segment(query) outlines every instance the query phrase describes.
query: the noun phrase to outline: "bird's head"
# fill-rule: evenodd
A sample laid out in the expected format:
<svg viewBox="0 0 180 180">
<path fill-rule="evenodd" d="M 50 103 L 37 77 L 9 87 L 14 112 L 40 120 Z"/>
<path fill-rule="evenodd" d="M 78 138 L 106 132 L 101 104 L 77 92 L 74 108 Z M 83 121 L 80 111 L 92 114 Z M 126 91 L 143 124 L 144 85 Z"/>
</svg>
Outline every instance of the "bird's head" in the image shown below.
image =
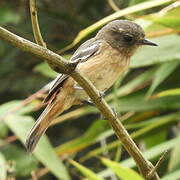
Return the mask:
<svg viewBox="0 0 180 180">
<path fill-rule="evenodd" d="M 126 55 L 129 56 L 133 55 L 136 49 L 142 45 L 145 45 L 156 46 L 158 45 L 146 39 L 145 36 L 144 30 L 137 24 L 133 22 L 126 20 L 116 20 L 111 22 L 106 25 L 97 33 L 96 38 L 105 40 L 107 42 L 114 48 L 116 48 Z"/>
</svg>

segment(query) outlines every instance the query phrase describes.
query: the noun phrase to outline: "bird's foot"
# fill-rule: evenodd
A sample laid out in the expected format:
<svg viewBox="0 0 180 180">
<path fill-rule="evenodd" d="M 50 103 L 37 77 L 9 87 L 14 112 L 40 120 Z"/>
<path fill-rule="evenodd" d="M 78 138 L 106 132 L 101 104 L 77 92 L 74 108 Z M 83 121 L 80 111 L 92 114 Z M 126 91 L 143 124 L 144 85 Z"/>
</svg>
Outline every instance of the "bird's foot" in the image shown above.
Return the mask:
<svg viewBox="0 0 180 180">
<path fill-rule="evenodd" d="M 87 101 L 89 104 L 94 104 L 92 100 L 90 99 L 92 98 L 88 98 Z"/>
<path fill-rule="evenodd" d="M 105 91 L 99 91 L 99 96 L 102 98 L 106 97 L 105 96 Z"/>
<path fill-rule="evenodd" d="M 101 99 L 102 98 L 105 96 L 105 92 L 103 91 L 99 91 L 99 95 Z M 89 98 L 85 101 L 88 103 L 92 105 L 93 104 L 94 104 L 92 100 L 90 99 L 92 98 Z"/>
</svg>

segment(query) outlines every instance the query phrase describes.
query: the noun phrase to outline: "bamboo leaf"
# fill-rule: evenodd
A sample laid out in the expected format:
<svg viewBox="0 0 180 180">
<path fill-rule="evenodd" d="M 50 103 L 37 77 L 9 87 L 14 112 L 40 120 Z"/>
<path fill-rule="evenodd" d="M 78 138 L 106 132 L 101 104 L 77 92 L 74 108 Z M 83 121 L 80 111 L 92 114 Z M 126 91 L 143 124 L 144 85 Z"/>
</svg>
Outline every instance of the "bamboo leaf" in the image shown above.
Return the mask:
<svg viewBox="0 0 180 180">
<path fill-rule="evenodd" d="M 180 30 L 180 7 L 176 7 L 178 8 L 174 8 L 171 10 L 166 12 L 165 14 L 161 12 L 154 14 L 151 15 L 147 18 L 149 19 L 156 23 L 158 23 L 167 27 L 172 28 L 176 30 Z"/>
<path fill-rule="evenodd" d="M 91 144 L 96 142 L 99 136 L 109 127 L 106 121 L 100 120 L 98 120 L 94 122 L 86 132 L 85 134 L 78 138 L 76 138 L 61 145 L 56 148 L 56 152 L 59 156 L 60 155 L 64 153 L 66 154 L 69 153 L 74 153 L 86 147 Z"/>
<path fill-rule="evenodd" d="M 176 170 L 178 171 L 175 171 L 166 175 L 167 176 L 162 177 L 161 180 L 179 180 L 180 178 L 180 170 Z"/>
<path fill-rule="evenodd" d="M 179 149 L 180 145 L 180 140 L 173 149 L 171 153 L 170 160 L 168 166 L 169 171 L 173 171 L 178 169 L 179 167 L 180 169 L 180 155 L 179 157 L 180 151 L 180 147 Z M 180 132 L 178 136 L 180 139 Z"/>
<path fill-rule="evenodd" d="M 101 158 L 101 160 L 103 163 L 104 164 L 108 167 L 122 180 L 141 180 L 145 179 L 143 178 L 135 171 L 129 168 L 122 166 L 120 163 L 116 162 L 110 160 L 105 158 Z"/>
<path fill-rule="evenodd" d="M 168 123 L 172 123 L 174 121 L 178 121 L 179 119 L 180 114 L 178 113 L 173 113 L 171 114 L 159 117 L 152 118 L 148 120 L 148 121 L 152 122 L 149 124 L 148 122 L 148 125 L 137 130 L 130 134 L 133 139 L 135 139 L 139 138 L 145 134 L 157 128 L 167 125 Z M 99 155 L 101 152 L 102 154 L 102 148 L 98 148 L 91 151 L 84 156 L 83 156 L 82 160 L 86 160 L 92 157 Z M 118 141 L 113 141 L 113 142 L 108 144 L 106 148 L 108 149 L 106 150 L 110 150 L 116 147 L 121 145 L 121 143 L 117 140 Z M 112 133 L 108 133 L 111 135 L 112 135 Z"/>
<path fill-rule="evenodd" d="M 161 97 L 170 96 L 175 96 L 180 95 L 180 88 L 175 88 L 177 89 L 171 89 L 163 91 L 153 96 L 154 98 L 158 97 L 157 98 Z"/>
<path fill-rule="evenodd" d="M 75 166 L 87 179 L 88 177 L 88 180 L 104 180 L 102 178 L 97 175 L 89 169 L 80 164 L 75 161 L 71 160 L 69 160 L 71 164 Z"/>
<path fill-rule="evenodd" d="M 35 149 L 34 154 L 38 160 L 40 160 L 54 175 L 60 179 L 65 180 L 65 179 L 69 180 L 70 178 L 67 171 L 65 167 L 55 153 L 46 136 L 42 137 L 42 138 L 37 146 L 36 151 Z M 24 144 L 28 133 L 34 122 L 33 118 L 31 117 L 25 116 L 15 115 L 13 116 L 8 116 L 5 121 L 6 123 L 13 132 L 20 140 L 23 144 Z"/>
<path fill-rule="evenodd" d="M 55 78 L 56 77 L 58 73 L 57 73 L 50 68 L 48 64 L 43 62 L 44 63 L 41 63 L 36 66 L 35 65 L 34 71 L 37 72 L 38 72 L 47 77 L 51 78 Z"/>
<path fill-rule="evenodd" d="M 168 141 L 162 143 L 156 146 L 149 149 L 143 153 L 147 159 L 152 159 L 156 157 L 157 157 L 162 154 L 166 151 L 176 146 L 177 142 L 178 143 L 180 139 L 179 137 L 175 138 L 174 138 Z M 129 167 L 131 167 L 131 168 L 136 166 L 136 165 L 132 158 L 129 158 L 129 159 L 122 161 L 122 165 Z"/>
<path fill-rule="evenodd" d="M 13 172 L 19 177 L 23 177 L 27 176 L 33 171 L 37 169 L 38 162 L 36 158 L 33 156 L 29 156 L 24 148 L 22 150 L 22 148 L 12 144 L 8 144 L 10 145 L 7 145 L 1 150 L 7 161 L 7 162 L 11 162 L 13 160 L 15 163 L 13 167 Z M 13 148 L 13 152 L 12 150 Z"/>
<path fill-rule="evenodd" d="M 7 176 L 7 173 L 6 168 L 7 166 L 5 158 L 1 152 L 0 154 L 0 178 L 1 180 L 5 180 Z"/>
<path fill-rule="evenodd" d="M 119 88 L 117 91 L 117 96 L 119 97 L 124 96 L 131 93 L 135 89 L 142 85 L 144 83 L 151 80 L 153 77 L 156 70 L 157 69 L 153 68 L 151 69 L 146 71 L 142 73 L 132 80 L 128 82 L 124 85 L 120 87 Z M 109 101 L 113 99 L 113 94 L 109 94 L 106 98 L 108 102 Z"/>
<path fill-rule="evenodd" d="M 151 95 L 158 86 L 159 85 L 175 70 L 179 65 L 180 63 L 179 61 L 174 61 L 172 62 L 168 62 L 161 64 L 159 68 L 157 70 L 153 81 L 146 95 L 147 99 L 150 95 L 151 97 Z"/>
<path fill-rule="evenodd" d="M 156 38 L 154 38 L 151 40 L 155 42 L 160 46 L 156 47 L 142 47 L 132 58 L 130 65 L 130 67 L 135 68 L 158 64 L 170 61 L 173 62 L 171 61 L 179 60 L 180 58 L 179 43 L 180 45 L 180 36 L 178 35 L 169 35 L 165 36 Z"/>
<path fill-rule="evenodd" d="M 161 110 L 165 110 L 176 109 L 178 110 L 180 107 L 180 97 L 178 96 L 169 96 L 161 98 L 155 99 L 153 99 L 145 100 L 142 93 L 138 93 L 138 94 L 125 97 L 121 98 L 120 97 L 119 104 L 120 110 L 121 112 L 134 111 L 138 112 L 143 111 Z"/>
<path fill-rule="evenodd" d="M 175 138 L 160 144 L 148 150 L 143 153 L 146 158 L 149 159 L 149 160 L 159 156 L 166 151 L 176 146 L 176 145 L 180 140 L 179 136 L 178 138 Z M 131 168 L 135 167 L 136 165 L 133 159 L 131 158 L 129 158 L 121 162 L 121 165 L 124 166 Z M 98 174 L 103 177 L 109 176 L 110 173 L 111 175 L 111 172 L 107 169 L 99 173 Z M 165 179 L 168 180 L 170 179 Z M 176 175 L 177 177 L 177 174 Z"/>
</svg>

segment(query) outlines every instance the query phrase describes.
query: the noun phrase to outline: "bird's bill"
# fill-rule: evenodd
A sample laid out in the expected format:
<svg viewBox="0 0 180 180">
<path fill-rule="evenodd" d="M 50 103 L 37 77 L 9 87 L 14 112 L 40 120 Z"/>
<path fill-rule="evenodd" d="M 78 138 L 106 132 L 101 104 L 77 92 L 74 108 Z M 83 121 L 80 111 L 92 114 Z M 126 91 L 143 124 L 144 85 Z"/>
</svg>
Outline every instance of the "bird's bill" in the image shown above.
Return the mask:
<svg viewBox="0 0 180 180">
<path fill-rule="evenodd" d="M 155 46 L 159 46 L 157 44 L 147 39 L 142 39 L 144 40 L 140 40 L 138 43 L 138 44 L 143 45 Z"/>
</svg>

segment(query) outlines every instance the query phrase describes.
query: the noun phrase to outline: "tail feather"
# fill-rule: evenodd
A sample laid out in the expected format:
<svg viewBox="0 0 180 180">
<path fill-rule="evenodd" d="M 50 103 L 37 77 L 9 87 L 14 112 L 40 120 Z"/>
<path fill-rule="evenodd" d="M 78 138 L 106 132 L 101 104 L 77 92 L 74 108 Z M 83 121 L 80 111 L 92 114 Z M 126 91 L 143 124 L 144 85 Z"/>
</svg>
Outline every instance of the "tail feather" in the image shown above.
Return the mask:
<svg viewBox="0 0 180 180">
<path fill-rule="evenodd" d="M 40 138 L 45 132 L 49 126 L 51 122 L 55 117 L 56 113 L 52 113 L 52 110 L 54 110 L 53 105 L 48 105 L 40 116 L 31 129 L 27 138 L 26 143 L 26 148 L 29 153 L 32 153 Z"/>
<path fill-rule="evenodd" d="M 71 79 L 65 84 L 63 89 L 61 89 L 61 93 L 57 95 L 57 98 L 51 102 L 50 102 L 41 115 L 35 123 L 30 132 L 27 138 L 26 143 L 26 147 L 28 152 L 32 153 L 37 144 L 40 139 L 40 138 L 45 132 L 53 120 L 60 114 L 72 106 L 74 102 L 75 98 L 73 95 L 74 89 L 72 88 L 74 83 L 75 82 Z"/>
<path fill-rule="evenodd" d="M 41 137 L 45 132 L 51 123 L 54 119 L 55 118 L 64 111 L 71 106 L 71 104 L 56 102 L 53 103 L 48 105 L 40 116 L 31 129 L 27 138 L 26 143 L 26 148 L 29 153 L 32 153 L 37 144 Z"/>
</svg>

